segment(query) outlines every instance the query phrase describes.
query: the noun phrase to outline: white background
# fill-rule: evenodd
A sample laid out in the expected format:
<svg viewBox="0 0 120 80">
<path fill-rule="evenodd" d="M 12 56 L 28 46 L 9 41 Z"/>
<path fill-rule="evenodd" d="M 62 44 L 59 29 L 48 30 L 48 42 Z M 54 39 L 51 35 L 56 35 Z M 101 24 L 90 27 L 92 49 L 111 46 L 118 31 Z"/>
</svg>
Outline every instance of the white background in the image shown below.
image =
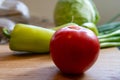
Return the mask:
<svg viewBox="0 0 120 80">
<path fill-rule="evenodd" d="M 49 20 L 53 21 L 53 13 L 55 5 L 57 1 L 58 0 L 20 0 L 22 1 L 29 7 L 30 13 L 31 15 L 35 15 L 35 16 L 48 18 Z M 101 19 L 100 20 L 99 24 L 101 24 L 108 20 L 115 15 L 120 12 L 120 0 L 93 0 L 96 5 L 97 8 L 100 14 Z"/>
</svg>

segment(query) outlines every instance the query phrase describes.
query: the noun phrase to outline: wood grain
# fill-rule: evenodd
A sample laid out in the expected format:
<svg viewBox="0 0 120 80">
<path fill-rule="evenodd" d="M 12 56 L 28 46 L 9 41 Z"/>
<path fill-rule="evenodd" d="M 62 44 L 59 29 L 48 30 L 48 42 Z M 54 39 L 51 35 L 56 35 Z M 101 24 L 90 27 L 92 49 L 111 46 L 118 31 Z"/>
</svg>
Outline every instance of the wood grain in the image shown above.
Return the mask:
<svg viewBox="0 0 120 80">
<path fill-rule="evenodd" d="M 83 74 L 75 76 L 76 75 L 66 75 L 62 74 L 59 70 L 54 64 L 51 59 L 50 55 L 46 53 L 47 54 L 38 54 L 32 53 L 34 54 L 22 53 L 17 53 L 9 49 L 8 45 L 0 45 L 0 80 L 120 80 L 120 52 L 117 48 L 113 48 L 105 49 L 100 50 L 100 54 L 98 59 L 94 65 L 88 70 Z"/>
</svg>

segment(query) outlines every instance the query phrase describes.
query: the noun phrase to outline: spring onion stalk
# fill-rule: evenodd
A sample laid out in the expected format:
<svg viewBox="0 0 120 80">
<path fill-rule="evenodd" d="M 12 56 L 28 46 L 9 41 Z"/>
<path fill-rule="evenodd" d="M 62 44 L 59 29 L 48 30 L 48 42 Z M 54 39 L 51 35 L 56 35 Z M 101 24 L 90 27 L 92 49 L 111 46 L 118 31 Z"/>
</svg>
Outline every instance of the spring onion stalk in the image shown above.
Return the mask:
<svg viewBox="0 0 120 80">
<path fill-rule="evenodd" d="M 118 37 L 112 37 L 99 39 L 100 44 L 101 43 L 106 42 L 120 42 L 120 36 L 116 36 Z"/>
<path fill-rule="evenodd" d="M 99 36 L 98 37 L 99 39 L 104 38 L 112 37 L 116 36 L 120 36 L 120 30 L 115 30 L 117 31 L 111 32 L 111 33 Z"/>
<path fill-rule="evenodd" d="M 100 43 L 101 50 L 103 48 L 116 47 L 120 46 L 120 42 L 102 42 L 104 43 Z"/>
</svg>

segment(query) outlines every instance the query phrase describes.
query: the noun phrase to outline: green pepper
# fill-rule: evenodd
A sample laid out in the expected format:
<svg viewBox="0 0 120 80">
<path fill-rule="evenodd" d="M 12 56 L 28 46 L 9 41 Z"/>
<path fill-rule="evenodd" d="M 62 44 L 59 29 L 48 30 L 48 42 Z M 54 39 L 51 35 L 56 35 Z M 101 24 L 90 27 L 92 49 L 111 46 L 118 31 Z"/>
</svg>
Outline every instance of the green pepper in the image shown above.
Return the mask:
<svg viewBox="0 0 120 80">
<path fill-rule="evenodd" d="M 82 25 L 84 23 L 89 22 L 93 22 L 91 23 L 97 24 L 97 23 L 99 20 L 99 14 L 97 9 L 95 5 L 92 0 L 58 0 L 58 1 L 55 7 L 54 13 L 54 17 L 55 25 L 58 26 L 68 23 L 72 22 L 78 24 L 78 25 Z"/>
<path fill-rule="evenodd" d="M 34 52 L 44 53 L 45 52 L 49 52 L 49 46 L 50 40 L 55 31 L 51 29 L 48 29 L 44 28 L 31 25 L 23 24 L 16 24 L 13 31 L 12 31 L 10 35 L 10 39 L 9 46 L 11 50 L 17 51 L 21 51 Z"/>
<path fill-rule="evenodd" d="M 20 51 L 31 52 L 35 52 L 42 53 L 49 52 L 49 46 L 50 40 L 52 36 L 55 32 L 57 30 L 70 25 L 78 25 L 74 23 L 67 23 L 69 24 L 65 24 L 58 27 L 46 28 L 36 26 L 25 24 L 16 24 L 13 30 L 11 31 L 13 32 L 9 32 L 5 27 L 3 30 L 4 35 L 9 38 L 9 46 L 11 50 L 16 51 Z"/>
<path fill-rule="evenodd" d="M 49 52 L 49 46 L 52 35 L 56 32 L 55 31 L 61 28 L 72 25 L 73 25 L 73 26 L 78 24 L 73 23 L 67 23 L 69 24 L 65 24 L 58 27 L 50 28 L 48 28 L 50 29 L 41 27 L 25 24 L 16 24 L 12 32 L 10 33 L 5 29 L 3 29 L 4 34 L 8 37 L 9 37 L 10 41 L 9 39 L 9 46 L 11 50 L 15 51 L 19 51 L 32 52 L 42 53 Z M 87 23 L 84 25 L 89 26 L 91 25 L 86 25 Z"/>
<path fill-rule="evenodd" d="M 82 26 L 91 30 L 96 34 L 97 37 L 99 33 L 97 28 L 95 24 L 93 23 L 87 22 L 89 23 L 83 23 Z"/>
</svg>

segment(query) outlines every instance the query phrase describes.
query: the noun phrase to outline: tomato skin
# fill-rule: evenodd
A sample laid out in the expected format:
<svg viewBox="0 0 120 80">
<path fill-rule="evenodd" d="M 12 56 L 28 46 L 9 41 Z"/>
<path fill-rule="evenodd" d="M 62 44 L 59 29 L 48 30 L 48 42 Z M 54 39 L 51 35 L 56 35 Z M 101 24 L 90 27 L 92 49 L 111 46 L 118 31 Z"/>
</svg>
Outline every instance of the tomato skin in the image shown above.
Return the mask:
<svg viewBox="0 0 120 80">
<path fill-rule="evenodd" d="M 98 39 L 94 33 L 90 30 L 79 26 L 69 26 L 64 28 L 63 28 L 57 31 L 56 31 L 51 40 L 50 45 L 50 53 L 53 60 L 53 61 L 58 68 L 64 73 L 71 74 L 79 74 L 84 72 L 88 69 L 94 64 L 98 57 L 99 53 L 100 47 Z"/>
</svg>

